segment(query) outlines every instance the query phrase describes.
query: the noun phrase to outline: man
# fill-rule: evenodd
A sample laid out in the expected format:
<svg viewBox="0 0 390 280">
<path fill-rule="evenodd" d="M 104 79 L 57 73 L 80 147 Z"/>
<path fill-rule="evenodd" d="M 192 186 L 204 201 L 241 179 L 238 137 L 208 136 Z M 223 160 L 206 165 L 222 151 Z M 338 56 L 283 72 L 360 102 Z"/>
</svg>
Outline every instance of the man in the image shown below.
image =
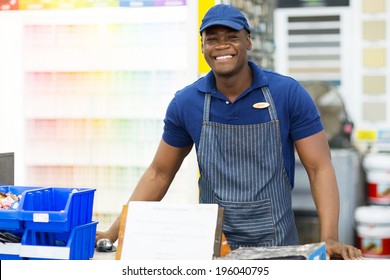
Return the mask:
<svg viewBox="0 0 390 280">
<path fill-rule="evenodd" d="M 195 144 L 200 172 L 199 187 L 201 203 L 216 203 L 225 209 L 223 231 L 232 250 L 241 246 L 278 246 L 298 244 L 298 236 L 291 204 L 291 191 L 293 186 L 295 161 L 294 156 L 295 148 L 308 174 L 321 228 L 321 241 L 326 242 L 328 256 L 349 259 L 358 259 L 362 257 L 361 250 L 338 242 L 338 226 L 339 202 L 338 189 L 327 140 L 317 109 L 307 91 L 294 79 L 260 68 L 248 59 L 247 53 L 252 47 L 249 25 L 244 15 L 237 9 L 228 5 L 221 4 L 213 7 L 205 14 L 200 29 L 203 56 L 212 70 L 204 77 L 176 93 L 167 110 L 163 136 L 153 160 L 141 178 L 129 200 L 158 201 L 164 197 L 183 161 Z M 114 241 L 118 238 L 120 216 L 107 232 L 97 232 L 97 239 L 108 238 Z"/>
</svg>

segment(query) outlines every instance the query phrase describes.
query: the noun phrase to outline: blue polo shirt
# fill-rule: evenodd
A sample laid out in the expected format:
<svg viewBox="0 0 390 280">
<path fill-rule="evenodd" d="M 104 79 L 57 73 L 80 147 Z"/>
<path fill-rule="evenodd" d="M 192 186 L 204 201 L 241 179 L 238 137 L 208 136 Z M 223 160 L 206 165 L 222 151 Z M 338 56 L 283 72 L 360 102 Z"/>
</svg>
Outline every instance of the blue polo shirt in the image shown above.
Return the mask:
<svg viewBox="0 0 390 280">
<path fill-rule="evenodd" d="M 270 121 L 268 109 L 253 109 L 253 104 L 260 102 L 266 102 L 260 87 L 268 86 L 276 108 L 280 126 L 284 163 L 286 171 L 292 186 L 294 181 L 295 160 L 294 153 L 294 141 L 310 136 L 324 129 L 317 109 L 312 98 L 306 90 L 294 79 L 274 72 L 262 69 L 252 62 L 248 62 L 252 70 L 253 76 L 253 84 L 232 103 L 220 92 L 216 89 L 214 76 L 212 71 L 192 84 L 178 91 L 168 106 L 164 122 L 163 140 L 171 146 L 180 147 L 195 144 L 196 151 L 198 150 L 202 126 L 205 93 L 210 92 L 212 97 L 210 111 L 210 121 L 220 123 L 234 125 L 243 125 L 264 123 Z"/>
</svg>

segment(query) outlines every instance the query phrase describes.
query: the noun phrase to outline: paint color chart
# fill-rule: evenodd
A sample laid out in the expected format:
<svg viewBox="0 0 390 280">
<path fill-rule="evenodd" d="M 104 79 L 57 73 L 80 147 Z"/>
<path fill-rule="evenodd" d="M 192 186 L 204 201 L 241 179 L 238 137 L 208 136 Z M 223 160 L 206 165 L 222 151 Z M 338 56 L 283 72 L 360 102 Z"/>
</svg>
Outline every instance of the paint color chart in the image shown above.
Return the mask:
<svg viewBox="0 0 390 280">
<path fill-rule="evenodd" d="M 27 121 L 27 143 L 29 152 L 26 159 L 28 163 L 43 165 L 47 164 L 51 165 L 66 164 L 88 165 L 89 164 L 102 165 L 146 167 L 150 162 L 159 142 L 161 138 L 162 126 L 161 120 L 135 119 L 33 119 Z"/>
<path fill-rule="evenodd" d="M 113 12 L 87 11 L 70 15 L 61 12 L 57 18 L 52 14 L 28 17 L 23 26 L 23 48 L 25 123 L 25 149 L 26 181 L 28 185 L 43 185 L 93 187 L 97 189 L 95 197 L 94 214 L 101 228 L 108 227 L 121 210 L 141 176 L 151 161 L 161 138 L 166 107 L 174 96 L 175 92 L 196 79 L 197 56 L 190 57 L 188 46 L 191 42 L 188 35 L 188 11 L 186 5 L 161 8 L 123 9 Z M 197 202 L 197 165 L 193 163 L 184 163 L 169 192 L 167 200 Z M 195 40 L 198 33 L 193 33 Z"/>
<path fill-rule="evenodd" d="M 174 6 L 186 5 L 186 0 L 53 0 L 49 1 L 45 0 L 0 0 L 0 11 L 17 10 L 42 10 L 65 9 L 90 8 L 113 7 L 151 7 Z"/>
<path fill-rule="evenodd" d="M 390 99 L 386 84 L 389 83 L 388 65 L 389 65 L 388 51 L 389 33 L 387 29 L 390 25 L 390 14 L 389 7 L 386 7 L 389 1 L 381 0 L 375 0 L 371 1 L 363 0 L 359 4 L 355 4 L 360 13 L 361 34 L 359 34 L 359 39 L 362 45 L 361 49 L 362 59 L 360 67 L 362 70 L 362 74 L 359 78 L 363 80 L 362 87 L 362 120 L 364 123 L 379 124 L 384 124 L 388 129 L 388 123 L 390 116 L 388 103 Z"/>
<path fill-rule="evenodd" d="M 176 23 L 168 22 L 147 22 L 145 23 L 130 23 L 118 24 L 113 23 L 91 24 L 63 24 L 59 25 L 53 24 L 26 25 L 24 29 L 25 55 L 29 58 L 25 63 L 25 69 L 36 69 L 38 65 L 42 70 L 73 69 L 77 64 L 80 70 L 102 69 L 127 70 L 144 70 L 148 71 L 155 70 L 185 70 L 188 58 L 187 37 L 186 33 L 187 25 L 183 22 Z M 52 62 L 47 64 L 42 64 L 42 60 Z M 155 10 L 159 8 L 151 8 Z"/>
<path fill-rule="evenodd" d="M 128 71 L 84 72 L 25 72 L 25 88 L 27 104 L 26 113 L 27 117 L 93 117 L 100 118 L 105 117 L 118 118 L 131 117 L 138 118 L 142 116 L 146 118 L 154 117 L 159 119 L 164 116 L 166 107 L 176 91 L 181 87 L 183 82 L 187 80 L 187 73 L 183 71 Z"/>
<path fill-rule="evenodd" d="M 281 61 L 278 66 L 279 71 L 287 73 L 292 76 L 301 81 L 329 81 L 333 83 L 339 84 L 342 78 L 343 66 L 343 39 L 341 35 L 344 30 L 346 20 L 343 17 L 343 10 L 340 8 L 335 10 L 321 9 L 310 11 L 306 9 L 280 9 L 276 16 L 278 22 L 285 22 L 277 27 L 278 31 L 279 52 L 277 57 L 282 57 Z M 288 28 L 286 36 L 284 28 Z"/>
</svg>

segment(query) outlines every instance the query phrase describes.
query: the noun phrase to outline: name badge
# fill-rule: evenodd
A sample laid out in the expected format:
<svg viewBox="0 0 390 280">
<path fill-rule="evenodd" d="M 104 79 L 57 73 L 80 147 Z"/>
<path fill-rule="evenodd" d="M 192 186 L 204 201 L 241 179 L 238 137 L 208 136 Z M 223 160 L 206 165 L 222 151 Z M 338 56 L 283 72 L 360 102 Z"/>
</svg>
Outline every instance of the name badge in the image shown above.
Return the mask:
<svg viewBox="0 0 390 280">
<path fill-rule="evenodd" d="M 254 104 L 253 103 L 253 108 L 259 109 L 263 109 L 269 107 L 270 105 L 269 103 L 265 102 L 259 102 Z"/>
</svg>

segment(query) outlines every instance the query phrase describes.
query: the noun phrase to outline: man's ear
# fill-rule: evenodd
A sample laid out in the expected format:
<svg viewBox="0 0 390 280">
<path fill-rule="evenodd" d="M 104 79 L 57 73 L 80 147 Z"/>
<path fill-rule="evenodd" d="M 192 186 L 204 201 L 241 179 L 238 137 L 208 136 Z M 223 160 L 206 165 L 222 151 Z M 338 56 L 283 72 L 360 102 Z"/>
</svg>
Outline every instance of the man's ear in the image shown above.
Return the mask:
<svg viewBox="0 0 390 280">
<path fill-rule="evenodd" d="M 252 48 L 252 43 L 250 34 L 248 34 L 247 37 L 247 50 L 251 50 Z"/>
</svg>

